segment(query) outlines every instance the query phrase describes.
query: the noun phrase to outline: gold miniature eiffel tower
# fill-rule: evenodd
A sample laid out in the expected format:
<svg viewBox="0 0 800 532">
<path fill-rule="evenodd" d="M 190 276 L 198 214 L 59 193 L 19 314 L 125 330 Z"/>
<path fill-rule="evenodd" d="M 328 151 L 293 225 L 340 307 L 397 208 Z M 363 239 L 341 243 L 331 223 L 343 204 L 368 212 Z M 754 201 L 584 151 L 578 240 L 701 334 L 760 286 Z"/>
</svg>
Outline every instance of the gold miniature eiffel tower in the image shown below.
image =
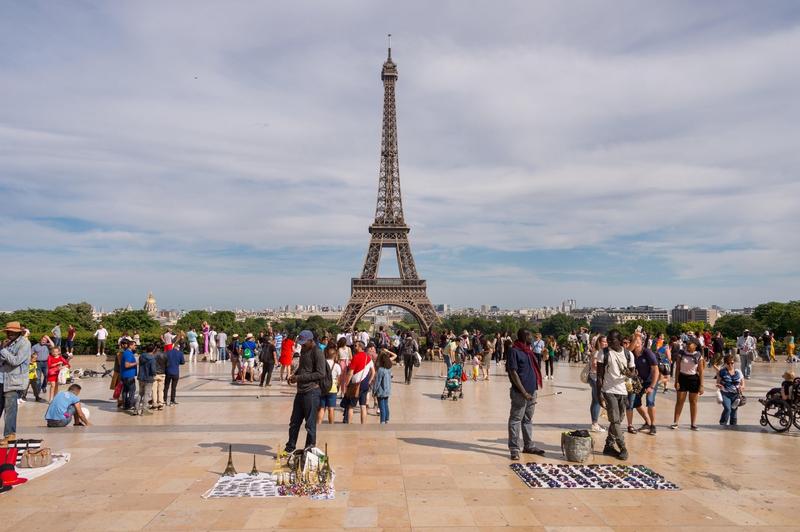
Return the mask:
<svg viewBox="0 0 800 532">
<path fill-rule="evenodd" d="M 232 445 L 229 444 L 229 456 L 227 465 L 225 470 L 221 476 L 233 476 L 237 474 L 232 461 Z"/>
</svg>

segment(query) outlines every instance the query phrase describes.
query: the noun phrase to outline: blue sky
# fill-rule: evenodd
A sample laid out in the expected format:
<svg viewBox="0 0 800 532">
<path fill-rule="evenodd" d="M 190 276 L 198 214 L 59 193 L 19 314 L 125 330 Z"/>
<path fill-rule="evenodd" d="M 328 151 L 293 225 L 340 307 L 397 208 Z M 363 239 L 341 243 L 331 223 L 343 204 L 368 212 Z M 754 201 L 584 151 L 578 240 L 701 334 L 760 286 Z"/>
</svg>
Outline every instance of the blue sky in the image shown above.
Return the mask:
<svg viewBox="0 0 800 532">
<path fill-rule="evenodd" d="M 391 31 L 399 78 L 397 90 L 401 181 L 415 258 L 434 302 L 461 305 L 497 304 L 506 307 L 553 305 L 572 297 L 581 305 L 678 304 L 741 306 L 797 297 L 800 287 L 798 104 L 800 7 L 796 2 L 490 2 L 465 4 L 458 2 L 50 2 L 3 2 L 0 13 L 0 171 L 1 222 L 6 237 L 1 247 L 0 310 L 84 300 L 108 308 L 141 303 L 152 289 L 162 307 L 260 307 L 299 303 L 345 304 L 351 278 L 360 272 L 376 198 L 382 100 L 379 70 L 385 55 L 385 34 Z"/>
</svg>

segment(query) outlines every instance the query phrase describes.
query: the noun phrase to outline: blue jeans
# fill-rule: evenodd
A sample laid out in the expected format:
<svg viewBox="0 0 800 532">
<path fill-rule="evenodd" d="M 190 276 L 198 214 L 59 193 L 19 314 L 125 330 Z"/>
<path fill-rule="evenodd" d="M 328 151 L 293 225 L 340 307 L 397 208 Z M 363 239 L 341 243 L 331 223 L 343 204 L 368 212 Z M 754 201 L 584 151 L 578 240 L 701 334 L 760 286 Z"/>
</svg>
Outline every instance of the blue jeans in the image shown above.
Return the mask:
<svg viewBox="0 0 800 532">
<path fill-rule="evenodd" d="M 42 393 L 47 391 L 47 360 L 43 361 L 37 359 L 37 373 L 40 377 L 40 389 Z"/>
<path fill-rule="evenodd" d="M 723 411 L 719 423 L 722 425 L 726 425 L 730 419 L 730 425 L 733 426 L 737 425 L 737 416 L 738 408 L 732 408 L 732 404 L 739 394 L 722 391 L 722 399 Z"/>
<path fill-rule="evenodd" d="M 69 415 L 64 417 L 63 419 L 53 420 L 49 419 L 45 420 L 48 427 L 66 427 L 71 422 L 75 419 L 76 409 L 74 405 L 70 405 L 67 411 Z"/>
<path fill-rule="evenodd" d="M 742 373 L 745 378 L 749 379 L 751 375 L 751 372 L 753 356 L 751 353 L 740 353 L 740 362 Z"/>
<path fill-rule="evenodd" d="M 135 407 L 136 403 L 136 379 L 134 376 L 133 378 L 123 379 L 123 389 L 122 393 L 123 401 L 123 409 L 131 409 Z"/>
<path fill-rule="evenodd" d="M 227 354 L 227 348 L 224 346 L 220 346 L 218 349 L 218 357 L 219 361 L 224 361 L 228 359 Z"/>
<path fill-rule="evenodd" d="M 380 397 L 376 400 L 378 400 L 378 407 L 380 411 L 380 422 L 384 423 L 389 421 L 390 414 L 389 407 L 389 397 Z"/>
<path fill-rule="evenodd" d="M 590 406 L 590 412 L 592 424 L 598 423 L 601 410 L 600 399 L 597 388 L 597 381 L 596 376 L 589 375 L 589 384 L 591 388 L 592 398 Z"/>
<path fill-rule="evenodd" d="M 16 428 L 18 404 L 17 403 L 19 396 L 17 391 L 6 391 L 4 386 L 2 396 L 0 396 L 0 416 L 4 415 L 4 437 L 10 434 L 16 434 Z"/>
</svg>

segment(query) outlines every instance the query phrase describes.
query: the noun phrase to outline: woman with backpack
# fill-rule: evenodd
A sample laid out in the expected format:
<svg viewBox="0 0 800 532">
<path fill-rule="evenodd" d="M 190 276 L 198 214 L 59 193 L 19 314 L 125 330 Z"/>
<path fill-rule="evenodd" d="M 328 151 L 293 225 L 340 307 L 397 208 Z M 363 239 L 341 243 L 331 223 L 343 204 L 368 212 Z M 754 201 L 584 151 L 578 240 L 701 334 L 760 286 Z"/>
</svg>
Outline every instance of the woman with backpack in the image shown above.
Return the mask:
<svg viewBox="0 0 800 532">
<path fill-rule="evenodd" d="M 414 335 L 413 331 L 410 331 L 403 342 L 401 350 L 405 373 L 405 384 L 410 385 L 414 366 L 417 362 L 416 357 L 419 347 Z"/>
<path fill-rule="evenodd" d="M 677 357 L 673 357 L 677 375 L 675 386 L 677 393 L 674 415 L 674 421 L 670 429 L 677 429 L 682 410 L 688 394 L 690 407 L 691 430 L 700 430 L 696 424 L 698 398 L 704 394 L 703 385 L 704 361 L 702 354 L 698 349 L 698 340 L 694 337 L 690 337 L 687 342 L 686 349 L 679 351 Z"/>
</svg>

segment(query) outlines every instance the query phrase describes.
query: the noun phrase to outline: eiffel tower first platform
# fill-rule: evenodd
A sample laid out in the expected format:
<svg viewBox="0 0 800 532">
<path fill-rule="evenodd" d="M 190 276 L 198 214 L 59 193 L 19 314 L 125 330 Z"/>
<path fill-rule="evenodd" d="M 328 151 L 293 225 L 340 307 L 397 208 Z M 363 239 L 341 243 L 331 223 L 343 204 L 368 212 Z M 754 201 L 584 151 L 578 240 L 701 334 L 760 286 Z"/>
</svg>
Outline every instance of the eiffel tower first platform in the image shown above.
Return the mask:
<svg viewBox="0 0 800 532">
<path fill-rule="evenodd" d="M 399 170 L 395 94 L 395 87 L 397 79 L 397 66 L 392 60 L 390 46 L 387 59 L 383 64 L 381 76 L 384 87 L 384 95 L 381 156 L 377 203 L 375 219 L 369 229 L 371 237 L 361 276 L 351 280 L 351 297 L 338 325 L 344 330 L 352 329 L 366 312 L 380 306 L 389 305 L 402 308 L 412 314 L 418 321 L 423 332 L 427 332 L 439 319 L 427 295 L 425 280 L 419 278 L 408 238 L 410 227 L 405 223 L 402 205 Z M 378 278 L 378 269 L 383 248 L 392 249 L 396 254 L 400 278 Z"/>
</svg>

